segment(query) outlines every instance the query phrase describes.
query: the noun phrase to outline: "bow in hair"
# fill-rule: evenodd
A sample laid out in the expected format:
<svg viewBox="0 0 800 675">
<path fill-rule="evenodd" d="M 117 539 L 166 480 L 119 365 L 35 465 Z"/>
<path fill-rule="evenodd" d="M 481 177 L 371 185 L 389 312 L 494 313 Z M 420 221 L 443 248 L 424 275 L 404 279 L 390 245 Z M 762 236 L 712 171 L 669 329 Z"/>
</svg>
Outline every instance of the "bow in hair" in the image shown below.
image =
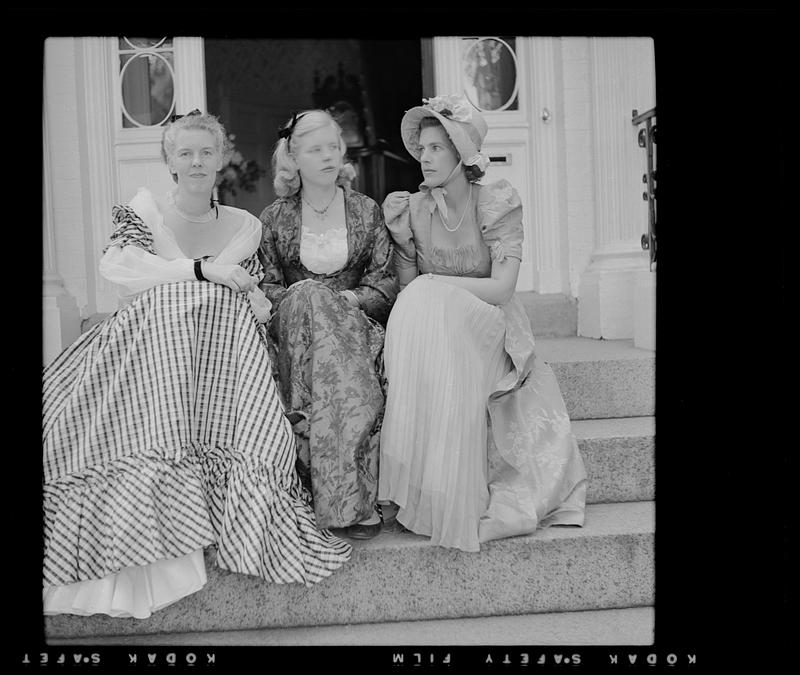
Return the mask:
<svg viewBox="0 0 800 675">
<path fill-rule="evenodd" d="M 292 118 L 290 122 L 286 125 L 278 130 L 278 138 L 289 140 L 297 123 L 303 116 L 292 110 Z"/>
</svg>

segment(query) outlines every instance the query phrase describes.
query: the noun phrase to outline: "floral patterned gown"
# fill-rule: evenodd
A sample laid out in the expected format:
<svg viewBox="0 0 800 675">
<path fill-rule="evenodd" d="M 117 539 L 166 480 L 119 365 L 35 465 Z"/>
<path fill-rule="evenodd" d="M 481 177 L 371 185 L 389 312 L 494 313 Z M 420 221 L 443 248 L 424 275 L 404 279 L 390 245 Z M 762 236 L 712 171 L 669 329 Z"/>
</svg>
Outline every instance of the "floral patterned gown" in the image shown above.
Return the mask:
<svg viewBox="0 0 800 675">
<path fill-rule="evenodd" d="M 420 274 L 400 292 L 387 325 L 384 356 L 388 390 L 381 440 L 379 500 L 391 500 L 399 506 L 398 521 L 415 533 L 430 536 L 433 544 L 478 552 L 481 542 L 533 532 L 539 527 L 555 524 L 583 525 L 587 476 L 553 370 L 536 355 L 529 319 L 516 296 L 500 307 L 484 302 L 471 293 L 446 282 L 428 279 L 425 273 L 490 277 L 492 260 L 502 260 L 507 256 L 521 259 L 523 232 L 519 196 L 506 180 L 479 186 L 474 208 L 479 230 L 473 232 L 473 240 L 454 249 L 433 246 L 431 232 L 433 201 L 428 191 L 391 193 L 384 202 L 387 225 L 396 244 L 397 266 L 416 268 Z"/>
<path fill-rule="evenodd" d="M 299 194 L 277 200 L 262 212 L 263 238 L 259 254 L 266 273 L 260 286 L 274 306 L 269 328 L 278 350 L 275 359 L 277 385 L 293 426 L 298 454 L 298 471 L 313 495 L 315 513 L 320 527 L 341 528 L 365 519 L 371 514 L 377 499 L 379 444 L 384 405 L 383 354 L 384 326 L 398 289 L 393 264 L 393 246 L 380 206 L 368 197 L 345 187 L 341 196 L 346 229 L 327 251 L 309 244 L 309 233 L 303 231 L 303 208 Z M 351 290 L 361 307 L 353 307 L 338 291 Z M 323 271 L 313 272 L 305 263 Z"/>
</svg>

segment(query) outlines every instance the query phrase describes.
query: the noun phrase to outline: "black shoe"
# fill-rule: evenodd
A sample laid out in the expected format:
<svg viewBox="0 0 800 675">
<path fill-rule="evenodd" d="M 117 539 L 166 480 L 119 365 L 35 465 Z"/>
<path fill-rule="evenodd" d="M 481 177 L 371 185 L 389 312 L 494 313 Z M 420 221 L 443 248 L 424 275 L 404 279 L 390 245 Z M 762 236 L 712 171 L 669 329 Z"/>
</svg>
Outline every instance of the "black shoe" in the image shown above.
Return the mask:
<svg viewBox="0 0 800 675">
<path fill-rule="evenodd" d="M 366 540 L 371 539 L 378 535 L 382 530 L 383 522 L 379 521 L 374 524 L 365 524 L 357 523 L 344 528 L 344 535 L 349 538 L 357 540 Z"/>
</svg>

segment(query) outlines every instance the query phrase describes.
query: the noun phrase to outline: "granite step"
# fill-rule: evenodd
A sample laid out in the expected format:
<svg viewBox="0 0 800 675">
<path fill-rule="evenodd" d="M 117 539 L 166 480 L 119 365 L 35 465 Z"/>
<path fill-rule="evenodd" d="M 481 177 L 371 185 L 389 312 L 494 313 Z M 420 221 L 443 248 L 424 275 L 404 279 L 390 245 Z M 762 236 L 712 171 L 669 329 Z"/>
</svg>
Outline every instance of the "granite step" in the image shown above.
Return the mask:
<svg viewBox="0 0 800 675">
<path fill-rule="evenodd" d="M 577 335 L 578 309 L 577 300 L 564 294 L 541 294 L 531 291 L 517 292 L 517 296 L 522 303 L 530 320 L 534 336 L 539 337 L 568 337 Z"/>
<path fill-rule="evenodd" d="M 578 337 L 536 339 L 536 346 L 541 357 L 550 364 L 557 378 L 571 420 L 635 417 L 647 417 L 655 415 L 655 351 L 635 347 L 632 339 L 620 340 L 602 340 Z"/>
<path fill-rule="evenodd" d="M 655 500 L 655 417 L 634 417 L 628 418 L 590 420 L 573 420 L 572 425 L 584 462 L 588 477 L 587 504 Z"/>
<path fill-rule="evenodd" d="M 325 580 L 309 588 L 294 584 L 270 584 L 257 577 L 221 571 L 212 564 L 213 552 L 207 551 L 208 584 L 201 590 L 143 620 L 111 618 L 102 614 L 86 617 L 61 615 L 44 618 L 47 638 L 250 630 L 281 627 L 339 625 L 565 612 L 653 606 L 654 598 L 654 551 L 655 503 L 645 502 L 588 505 L 584 527 L 553 527 L 528 535 L 485 543 L 478 554 L 432 546 L 427 538 L 411 534 L 383 534 L 370 541 L 355 542 L 351 560 Z"/>
<path fill-rule="evenodd" d="M 190 646 L 367 646 L 436 645 L 459 646 L 469 645 L 534 646 L 559 645 L 583 646 L 594 645 L 652 645 L 654 640 L 654 607 L 635 607 L 630 608 L 467 618 L 284 628 L 266 628 L 251 630 L 221 631 L 50 639 L 49 645 L 109 645 L 132 646 L 157 645 L 165 647 Z"/>
</svg>

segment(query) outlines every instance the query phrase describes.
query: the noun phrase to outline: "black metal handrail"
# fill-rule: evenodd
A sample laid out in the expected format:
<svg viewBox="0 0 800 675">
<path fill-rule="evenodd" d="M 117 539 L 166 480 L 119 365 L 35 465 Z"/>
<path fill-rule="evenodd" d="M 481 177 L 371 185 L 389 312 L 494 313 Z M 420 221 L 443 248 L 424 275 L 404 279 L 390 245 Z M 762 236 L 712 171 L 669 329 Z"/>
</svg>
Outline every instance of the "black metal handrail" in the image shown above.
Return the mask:
<svg viewBox="0 0 800 675">
<path fill-rule="evenodd" d="M 644 123 L 645 127 L 639 130 L 638 137 L 638 145 L 646 150 L 647 164 L 647 172 L 642 175 L 642 182 L 647 185 L 647 189 L 642 196 L 644 200 L 648 202 L 648 232 L 642 236 L 641 241 L 642 248 L 649 251 L 651 271 L 655 271 L 657 256 L 656 221 L 656 182 L 657 178 L 655 145 L 657 141 L 656 108 L 651 109 L 641 114 L 635 108 L 632 112 L 632 122 L 636 127 Z"/>
</svg>

